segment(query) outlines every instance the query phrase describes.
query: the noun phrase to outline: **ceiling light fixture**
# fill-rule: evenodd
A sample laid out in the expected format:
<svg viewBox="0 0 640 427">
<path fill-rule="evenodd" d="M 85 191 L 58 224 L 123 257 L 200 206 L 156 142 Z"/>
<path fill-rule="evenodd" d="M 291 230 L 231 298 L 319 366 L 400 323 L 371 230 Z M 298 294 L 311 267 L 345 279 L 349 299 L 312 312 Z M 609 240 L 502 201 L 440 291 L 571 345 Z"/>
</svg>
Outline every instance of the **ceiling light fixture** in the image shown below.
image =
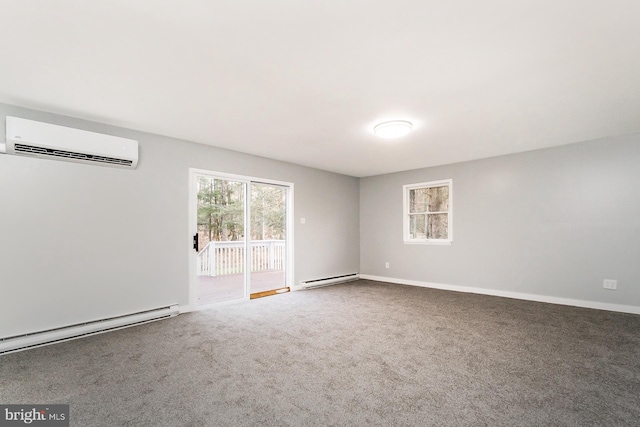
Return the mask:
<svg viewBox="0 0 640 427">
<path fill-rule="evenodd" d="M 413 126 L 411 122 L 402 120 L 397 120 L 393 121 L 389 121 L 381 123 L 374 126 L 374 132 L 376 136 L 383 138 L 398 138 L 404 136 L 410 132 L 411 132 Z"/>
</svg>

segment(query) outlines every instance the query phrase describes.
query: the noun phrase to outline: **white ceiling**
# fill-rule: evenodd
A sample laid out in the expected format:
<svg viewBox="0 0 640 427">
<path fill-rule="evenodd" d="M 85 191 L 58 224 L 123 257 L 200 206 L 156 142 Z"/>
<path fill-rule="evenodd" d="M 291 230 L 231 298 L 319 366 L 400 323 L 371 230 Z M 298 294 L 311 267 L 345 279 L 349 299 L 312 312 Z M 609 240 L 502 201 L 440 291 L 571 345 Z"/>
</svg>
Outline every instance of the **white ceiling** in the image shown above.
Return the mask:
<svg viewBox="0 0 640 427">
<path fill-rule="evenodd" d="M 0 0 L 0 101 L 208 144 L 356 176 L 365 176 L 474 159 L 640 131 L 640 2 L 636 0 L 521 0 L 269 0 L 108 0 Z M 402 118 L 415 123 L 414 133 L 397 141 L 377 139 L 371 131 L 374 122 Z"/>
</svg>

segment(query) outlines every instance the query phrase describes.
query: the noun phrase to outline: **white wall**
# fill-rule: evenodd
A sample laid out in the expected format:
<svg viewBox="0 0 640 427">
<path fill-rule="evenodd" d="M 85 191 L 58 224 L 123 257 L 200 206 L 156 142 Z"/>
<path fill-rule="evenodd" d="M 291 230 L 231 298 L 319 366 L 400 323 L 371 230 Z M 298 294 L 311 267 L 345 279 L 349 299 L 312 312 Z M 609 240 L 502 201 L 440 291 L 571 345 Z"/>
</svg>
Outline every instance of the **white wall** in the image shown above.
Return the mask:
<svg viewBox="0 0 640 427">
<path fill-rule="evenodd" d="M 476 161 L 365 178 L 360 183 L 361 274 L 418 282 L 480 288 L 498 294 L 512 292 L 640 307 L 640 135 L 612 138 Z M 453 178 L 453 203 L 454 240 L 451 246 L 405 245 L 402 238 L 402 185 L 407 184 Z M 605 278 L 618 280 L 618 291 L 603 290 L 602 283 Z M 390 262 L 391 269 L 383 268 L 386 261 Z"/>
<path fill-rule="evenodd" d="M 188 219 L 189 167 L 292 182 L 295 186 L 295 282 L 356 272 L 359 266 L 358 201 L 359 181 L 355 178 L 146 133 L 0 104 L 0 134 L 5 135 L 4 116 L 10 115 L 135 139 L 140 142 L 140 163 L 135 171 L 5 155 L 0 155 L 0 317 L 0 338 L 177 303 L 185 306 L 188 302 L 188 262 L 189 240 Z M 306 224 L 300 224 L 299 217 L 306 217 Z"/>
</svg>

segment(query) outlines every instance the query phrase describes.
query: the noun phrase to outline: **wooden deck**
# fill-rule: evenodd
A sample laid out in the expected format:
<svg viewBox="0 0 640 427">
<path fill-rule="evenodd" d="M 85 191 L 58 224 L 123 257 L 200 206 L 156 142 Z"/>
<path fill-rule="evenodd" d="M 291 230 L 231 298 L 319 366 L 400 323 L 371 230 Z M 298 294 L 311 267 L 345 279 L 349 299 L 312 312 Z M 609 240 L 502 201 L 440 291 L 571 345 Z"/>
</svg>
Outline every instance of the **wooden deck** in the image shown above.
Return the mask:
<svg viewBox="0 0 640 427">
<path fill-rule="evenodd" d="M 197 276 L 197 304 L 201 305 L 241 298 L 244 298 L 244 273 L 211 277 L 209 276 Z M 273 289 L 285 287 L 285 272 L 282 270 L 266 270 L 268 271 L 253 272 L 251 275 L 251 293 L 261 292 Z"/>
</svg>

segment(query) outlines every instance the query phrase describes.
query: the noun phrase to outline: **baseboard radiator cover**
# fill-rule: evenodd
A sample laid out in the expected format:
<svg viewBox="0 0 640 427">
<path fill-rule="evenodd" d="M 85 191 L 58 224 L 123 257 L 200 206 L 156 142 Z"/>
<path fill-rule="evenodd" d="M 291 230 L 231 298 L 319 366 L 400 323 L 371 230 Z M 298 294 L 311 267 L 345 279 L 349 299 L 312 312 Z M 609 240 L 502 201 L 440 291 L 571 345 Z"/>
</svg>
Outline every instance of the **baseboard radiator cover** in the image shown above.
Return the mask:
<svg viewBox="0 0 640 427">
<path fill-rule="evenodd" d="M 359 274 L 357 273 L 350 274 L 319 279 L 309 280 L 300 282 L 301 289 L 310 289 L 342 283 L 357 280 L 359 279 Z"/>
<path fill-rule="evenodd" d="M 114 317 L 48 330 L 4 338 L 0 338 L 0 355 L 7 354 L 67 341 L 151 322 L 177 316 L 179 313 L 179 305 L 172 305 L 125 315 Z"/>
</svg>

